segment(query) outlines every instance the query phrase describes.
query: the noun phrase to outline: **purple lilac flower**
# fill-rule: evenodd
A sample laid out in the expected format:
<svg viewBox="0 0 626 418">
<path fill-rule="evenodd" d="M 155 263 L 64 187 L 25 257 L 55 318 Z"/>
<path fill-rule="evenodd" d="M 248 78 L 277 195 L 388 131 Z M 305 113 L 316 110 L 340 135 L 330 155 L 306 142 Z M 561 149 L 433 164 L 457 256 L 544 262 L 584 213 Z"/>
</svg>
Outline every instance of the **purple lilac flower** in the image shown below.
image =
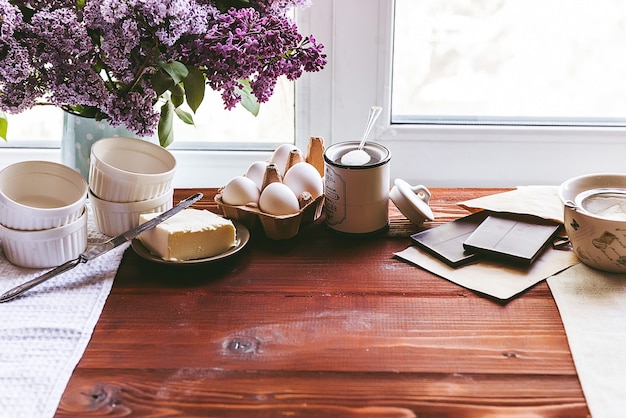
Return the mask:
<svg viewBox="0 0 626 418">
<path fill-rule="evenodd" d="M 3 82 L 10 83 L 20 83 L 29 77 L 30 62 L 28 50 L 20 45 L 16 42 L 10 42 L 0 47 L 0 92 L 3 92 L 1 86 Z M 0 106 L 1 108 L 2 94 L 0 93 Z"/>
<path fill-rule="evenodd" d="M 7 0 L 0 0 L 0 43 L 6 43 L 12 39 L 15 31 L 20 25 L 22 18 L 21 14 L 17 8 L 9 3 Z"/>
<path fill-rule="evenodd" d="M 311 3 L 311 0 L 251 0 L 250 5 L 257 10 L 262 13 L 275 13 L 282 14 L 292 8 L 302 8 L 309 7 Z"/>
<path fill-rule="evenodd" d="M 27 78 L 29 74 L 29 56 L 28 52 L 14 37 L 15 30 L 19 30 L 22 20 L 22 16 L 19 10 L 14 6 L 9 4 L 7 0 L 0 0 L 0 84 L 4 80 L 10 83 L 18 83 Z"/>
<path fill-rule="evenodd" d="M 17 114 L 22 112 L 34 106 L 42 94 L 36 89 L 37 81 L 33 77 L 25 80 L 22 80 L 20 84 L 15 84 L 7 83 L 2 88 L 0 96 L 0 105 L 6 112 Z"/>
<path fill-rule="evenodd" d="M 41 41 L 41 46 L 48 50 L 52 50 L 61 57 L 66 59 L 71 58 L 76 58 L 93 53 L 92 46 L 85 27 L 78 21 L 78 17 L 74 10 L 67 8 L 60 8 L 58 9 L 35 13 L 31 20 L 32 29 L 37 31 L 38 37 Z M 55 58 L 51 56 L 51 61 Z"/>
<path fill-rule="evenodd" d="M 26 5 L 30 8 L 34 10 L 44 11 L 47 10 L 52 10 L 60 8 L 71 8 L 76 6 L 76 0 L 17 0 L 15 1 L 11 1 L 9 2 L 18 6 L 22 5 Z"/>
<path fill-rule="evenodd" d="M 0 0 L 0 109 L 17 114 L 43 101 L 73 111 L 99 118 L 107 118 L 114 127 L 121 124 L 141 135 L 153 134 L 159 120 L 159 97 L 151 84 L 153 75 L 159 71 L 159 63 L 176 61 L 198 68 L 204 73 L 208 85 L 221 93 L 226 108 L 233 108 L 240 100 L 241 80 L 248 79 L 258 102 L 266 102 L 272 94 L 278 77 L 283 76 L 295 81 L 305 71 L 319 71 L 326 63 L 323 47 L 311 36 L 303 38 L 296 26 L 284 13 L 290 8 L 308 5 L 309 0 L 250 0 L 250 7 L 218 11 L 213 0 L 86 0 L 83 7 L 74 0 Z"/>
<path fill-rule="evenodd" d="M 105 109 L 110 117 L 111 124 L 115 126 L 123 124 L 130 130 L 135 132 L 141 136 L 149 136 L 153 134 L 157 126 L 159 119 L 159 114 L 154 108 L 154 98 L 156 94 L 146 82 L 141 82 L 137 91 L 133 91 L 122 95 L 118 94 L 111 94 L 108 99 L 105 105 Z"/>
<path fill-rule="evenodd" d="M 215 90 L 221 91 L 226 108 L 233 108 L 241 99 L 236 90 L 241 87 L 239 80 L 250 78 L 253 92 L 259 102 L 266 102 L 272 94 L 278 78 L 283 75 L 292 81 L 301 76 L 303 66 L 309 71 L 317 71 L 325 65 L 326 59 L 321 52 L 322 46 L 316 43 L 312 36 L 303 40 L 294 23 L 287 18 L 276 15 L 263 15 L 251 8 L 244 9 L 230 9 L 227 13 L 216 16 L 216 24 L 207 33 L 203 39 L 195 40 L 189 45 L 183 45 L 182 54 L 185 58 L 183 62 L 205 69 L 208 84 Z"/>
</svg>

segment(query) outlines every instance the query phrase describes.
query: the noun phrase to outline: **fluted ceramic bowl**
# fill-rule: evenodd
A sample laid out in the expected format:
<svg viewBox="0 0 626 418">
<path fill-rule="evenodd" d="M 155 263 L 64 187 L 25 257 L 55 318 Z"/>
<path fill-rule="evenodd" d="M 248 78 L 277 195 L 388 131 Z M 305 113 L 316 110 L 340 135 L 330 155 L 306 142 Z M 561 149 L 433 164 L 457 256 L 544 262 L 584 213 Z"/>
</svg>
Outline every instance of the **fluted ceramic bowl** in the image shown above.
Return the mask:
<svg viewBox="0 0 626 418">
<path fill-rule="evenodd" d="M 8 261 L 15 265 L 28 268 L 47 268 L 54 267 L 76 258 L 86 249 L 88 231 L 87 226 L 88 212 L 85 205 L 79 218 L 72 222 L 59 227 L 41 230 L 16 230 L 0 225 L 0 240 L 5 255 Z"/>
<path fill-rule="evenodd" d="M 92 144 L 90 162 L 89 189 L 100 199 L 111 202 L 134 202 L 153 199 L 166 193 L 172 186 L 176 165 L 176 160 L 170 152 L 156 144 L 140 139 L 121 137 L 112 137 L 99 140 Z"/>
<path fill-rule="evenodd" d="M 91 203 L 96 227 L 101 233 L 112 237 L 123 233 L 130 229 L 139 225 L 139 216 L 145 213 L 164 212 L 172 207 L 173 195 L 173 189 L 171 188 L 163 194 L 154 198 L 137 202 L 111 202 L 98 198 L 90 189 L 89 194 L 89 200 Z"/>
<path fill-rule="evenodd" d="M 78 172 L 62 164 L 46 161 L 23 161 L 8 166 L 0 172 L 0 224 L 8 228 L 23 230 L 41 230 L 59 227 L 74 222 L 82 215 L 87 197 L 87 183 Z"/>
</svg>

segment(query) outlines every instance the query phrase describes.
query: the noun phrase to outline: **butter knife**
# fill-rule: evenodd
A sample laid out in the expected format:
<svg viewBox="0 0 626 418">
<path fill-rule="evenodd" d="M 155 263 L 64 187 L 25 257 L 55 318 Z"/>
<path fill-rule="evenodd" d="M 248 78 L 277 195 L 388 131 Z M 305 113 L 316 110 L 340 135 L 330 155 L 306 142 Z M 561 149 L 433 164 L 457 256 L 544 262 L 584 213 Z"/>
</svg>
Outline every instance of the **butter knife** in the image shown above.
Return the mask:
<svg viewBox="0 0 626 418">
<path fill-rule="evenodd" d="M 203 193 L 197 193 L 181 201 L 177 205 L 146 222 L 109 240 L 97 245 L 81 254 L 76 259 L 70 260 L 39 276 L 32 279 L 6 292 L 0 296 L 0 303 L 6 302 L 20 295 L 30 289 L 58 275 L 75 267 L 81 263 L 85 263 L 125 243 L 130 241 L 141 233 L 153 228 L 162 222 L 196 202 L 203 197 Z"/>
</svg>

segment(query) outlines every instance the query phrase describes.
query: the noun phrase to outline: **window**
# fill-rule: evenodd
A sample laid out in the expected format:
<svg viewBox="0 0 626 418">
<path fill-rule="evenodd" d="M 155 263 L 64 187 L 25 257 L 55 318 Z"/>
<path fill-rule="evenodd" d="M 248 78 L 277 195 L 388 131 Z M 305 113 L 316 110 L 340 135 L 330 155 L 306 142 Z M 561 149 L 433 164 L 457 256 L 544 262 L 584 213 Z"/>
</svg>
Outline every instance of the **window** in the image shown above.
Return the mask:
<svg viewBox="0 0 626 418">
<path fill-rule="evenodd" d="M 310 136 L 322 136 L 328 144 L 359 138 L 370 106 L 377 104 L 384 107 L 370 138 L 391 149 L 391 176 L 428 187 L 513 186 L 527 184 L 558 184 L 571 176 L 593 172 L 625 172 L 623 157 L 626 153 L 626 128 L 616 121 L 625 117 L 623 110 L 626 82 L 606 77 L 608 69 L 619 76 L 626 70 L 618 67 L 625 48 L 624 35 L 612 34 L 609 27 L 625 14 L 618 11 L 625 7 L 618 0 L 597 2 L 527 1 L 396 0 L 313 0 L 312 6 L 299 12 L 298 19 L 302 33 L 312 33 L 324 46 L 330 62 L 322 72 L 304 75 L 295 85 L 294 114 L 285 125 L 298 146 L 305 147 Z M 554 22 L 552 29 L 560 36 L 574 21 L 574 13 L 589 8 L 580 16 L 593 28 L 580 31 L 580 39 L 593 54 L 584 60 L 584 66 L 572 67 L 598 96 L 589 108 L 597 113 L 567 114 L 566 118 L 583 114 L 591 119 L 604 119 L 602 125 L 565 123 L 557 124 L 538 123 L 518 124 L 476 122 L 467 119 L 480 114 L 475 100 L 467 108 L 433 112 L 431 106 L 422 109 L 400 108 L 407 103 L 424 102 L 423 97 L 412 93 L 401 97 L 393 94 L 394 89 L 405 90 L 421 69 L 401 70 L 393 65 L 394 53 L 416 56 L 415 66 L 424 66 L 425 52 L 417 49 L 432 22 L 423 20 L 435 12 L 435 17 L 446 16 L 445 11 L 454 12 L 447 21 L 448 28 L 465 28 L 473 25 L 462 8 L 467 7 L 482 20 L 491 15 L 499 7 L 521 7 Z M 255 148 L 203 150 L 192 147 L 186 149 L 172 149 L 179 162 L 175 187 L 207 187 L 224 185 L 232 176 L 243 173 L 252 161 L 268 158 L 270 151 Z M 17 159 L 33 158 L 58 159 L 58 149 L 39 148 L 34 150 L 0 149 L 0 166 Z M 526 114 L 518 99 L 509 101 L 517 106 L 506 110 L 506 118 L 556 116 L 551 110 L 537 111 L 539 102 L 545 102 L 532 92 Z M 421 8 L 407 38 L 394 37 L 394 19 L 410 16 L 401 8 L 407 5 Z M 565 63 L 553 56 L 549 65 L 543 62 L 529 68 L 551 87 L 560 87 L 543 76 Z M 444 95 L 438 100 L 456 105 L 466 100 L 469 94 L 448 87 L 438 89 Z M 573 88 L 565 88 L 553 94 L 564 96 L 564 103 L 575 103 L 584 90 L 580 83 Z M 493 84 L 495 75 L 481 71 L 470 87 Z M 481 64 L 494 57 L 491 43 L 484 41 Z M 450 123 L 435 123 L 434 117 L 441 115 L 465 115 Z M 176 130 L 176 148 L 182 144 L 187 135 L 182 128 Z M 270 142 L 283 142 L 282 133 L 264 136 Z M 486 37 L 491 29 L 482 22 L 472 27 L 484 31 L 481 36 Z M 248 127 L 236 126 L 243 140 L 248 141 Z M 42 128 L 58 136 L 60 129 L 51 124 Z M 600 59 L 614 58 L 614 68 L 608 68 Z M 453 76 L 444 81 L 466 85 Z M 458 44 L 463 44 L 465 35 L 453 37 Z M 612 51 L 602 58 L 601 45 Z M 619 98 L 611 103 L 606 94 L 614 94 Z M 603 9 L 611 10 L 607 17 L 600 17 Z M 493 110 L 482 110 L 483 115 L 493 116 Z M 510 13 L 514 17 L 523 12 L 519 9 Z M 443 85 L 444 77 L 431 87 Z M 529 39 L 528 53 L 534 52 Z M 529 34 L 535 30 L 522 26 Z M 579 19 L 575 27 L 584 27 Z M 421 114 L 423 121 L 412 117 Z M 524 44 L 523 32 L 518 39 Z M 32 117 L 26 124 L 40 117 Z M 404 46 L 412 49 L 402 52 Z"/>
<path fill-rule="evenodd" d="M 394 122 L 454 123 L 465 124 L 473 123 L 519 125 L 610 125 L 623 126 L 626 122 L 626 83 L 620 83 L 626 71 L 626 65 L 618 54 L 626 37 L 626 3 L 616 0 L 571 3 L 565 0 L 496 1 L 432 0 L 396 0 L 394 27 L 392 111 Z"/>
<path fill-rule="evenodd" d="M 220 185 L 233 175 L 235 167 L 244 167 L 244 172 L 249 159 L 263 158 L 280 143 L 293 143 L 295 138 L 294 111 L 294 83 L 283 79 L 279 81 L 275 93 L 268 103 L 263 104 L 257 118 L 241 107 L 229 111 L 224 109 L 218 93 L 208 90 L 204 102 L 195 116 L 195 126 L 187 125 L 176 118 L 175 123 L 175 142 L 169 148 L 180 161 L 176 178 L 178 186 L 187 186 Z M 50 106 L 39 106 L 17 115 L 8 115 L 9 121 L 8 141 L 0 144 L 0 162 L 2 166 L 23 159 L 37 158 L 58 161 L 60 158 L 59 149 L 63 127 L 63 113 L 60 109 Z M 211 174 L 211 166 L 204 168 L 201 158 L 206 157 L 207 162 L 221 154 L 214 163 L 214 167 L 221 167 Z"/>
<path fill-rule="evenodd" d="M 525 184 L 557 184 L 572 176 L 591 172 L 624 171 L 623 155 L 626 155 L 626 131 L 622 126 L 495 125 L 460 123 L 398 123 L 398 114 L 392 115 L 392 91 L 402 80 L 393 80 L 392 54 L 396 46 L 392 35 L 395 17 L 407 17 L 400 12 L 395 13 L 394 2 L 386 0 L 347 0 L 328 5 L 324 1 L 316 0 L 314 6 L 327 5 L 327 23 L 332 18 L 332 66 L 326 69 L 330 82 L 324 93 L 330 97 L 329 103 L 322 111 L 329 128 L 327 135 L 334 141 L 357 138 L 365 120 L 369 106 L 379 104 L 385 108 L 371 137 L 391 149 L 391 167 L 392 178 L 402 178 L 414 184 L 423 184 L 429 187 L 446 186 L 495 186 L 512 187 Z M 604 74 L 603 65 L 595 56 L 588 65 L 588 82 L 600 86 L 608 84 L 606 91 L 623 88 L 626 83 L 616 80 L 612 82 L 597 74 Z M 558 2 L 562 5 L 561 15 L 567 14 L 570 9 L 587 3 Z M 531 8 L 544 7 L 545 2 L 511 2 L 521 6 Z M 456 3 L 474 7 L 506 2 L 464 2 Z M 618 51 L 613 52 L 616 59 L 623 55 L 625 46 L 617 39 Z M 609 8 L 613 14 L 618 14 L 605 1 L 588 6 Z M 442 2 L 409 1 L 412 4 L 446 4 Z M 581 89 L 575 88 L 564 100 L 571 100 Z M 582 31 L 589 38 L 601 28 Z M 598 22 L 590 17 L 589 24 Z M 418 30 L 419 24 L 412 24 Z"/>
</svg>

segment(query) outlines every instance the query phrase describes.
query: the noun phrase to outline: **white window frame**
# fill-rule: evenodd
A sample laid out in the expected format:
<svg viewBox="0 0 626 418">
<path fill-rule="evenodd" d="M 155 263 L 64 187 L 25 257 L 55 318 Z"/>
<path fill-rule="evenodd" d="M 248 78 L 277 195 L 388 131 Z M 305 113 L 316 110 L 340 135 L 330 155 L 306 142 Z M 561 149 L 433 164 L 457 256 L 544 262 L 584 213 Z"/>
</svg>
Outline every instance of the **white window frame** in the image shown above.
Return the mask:
<svg viewBox="0 0 626 418">
<path fill-rule="evenodd" d="M 429 125 L 411 126 L 390 124 L 391 62 L 393 11 L 393 0 L 314 0 L 314 6 L 310 10 L 311 14 L 324 13 L 328 22 L 332 19 L 332 44 L 327 46 L 331 64 L 325 71 L 332 81 L 330 91 L 324 91 L 329 100 L 327 106 L 317 104 L 317 108 L 329 113 L 315 123 L 327 123 L 331 130 L 326 134 L 332 142 L 354 138 L 360 135 L 370 105 L 379 104 L 383 106 L 383 112 L 371 137 L 389 148 L 392 154 L 391 167 L 392 178 L 402 178 L 413 184 L 422 184 L 428 187 L 510 187 L 533 184 L 556 185 L 572 176 L 594 172 L 626 172 L 626 129 L 611 127 L 540 127 Z M 325 90 L 319 86 L 312 90 L 317 93 Z"/>
<path fill-rule="evenodd" d="M 391 64 L 393 9 L 393 0 L 313 0 L 311 8 L 299 11 L 298 21 L 302 34 L 312 33 L 325 47 L 329 63 L 322 72 L 304 75 L 296 84 L 296 144 L 304 150 L 310 136 L 323 136 L 327 145 L 360 137 L 370 105 L 383 105 L 383 112 L 369 138 L 391 149 L 391 179 L 401 178 L 413 184 L 422 184 L 428 187 L 512 187 L 531 184 L 558 184 L 572 176 L 594 172 L 624 172 L 626 167 L 623 161 L 626 154 L 626 128 L 545 127 L 394 125 L 390 123 Z M 231 177 L 243 173 L 252 161 L 268 159 L 270 152 L 236 151 L 203 151 L 172 150 L 178 161 L 174 187 L 222 187 Z M 25 159 L 60 160 L 59 149 L 4 149 L 0 151 L 0 167 Z"/>
</svg>

